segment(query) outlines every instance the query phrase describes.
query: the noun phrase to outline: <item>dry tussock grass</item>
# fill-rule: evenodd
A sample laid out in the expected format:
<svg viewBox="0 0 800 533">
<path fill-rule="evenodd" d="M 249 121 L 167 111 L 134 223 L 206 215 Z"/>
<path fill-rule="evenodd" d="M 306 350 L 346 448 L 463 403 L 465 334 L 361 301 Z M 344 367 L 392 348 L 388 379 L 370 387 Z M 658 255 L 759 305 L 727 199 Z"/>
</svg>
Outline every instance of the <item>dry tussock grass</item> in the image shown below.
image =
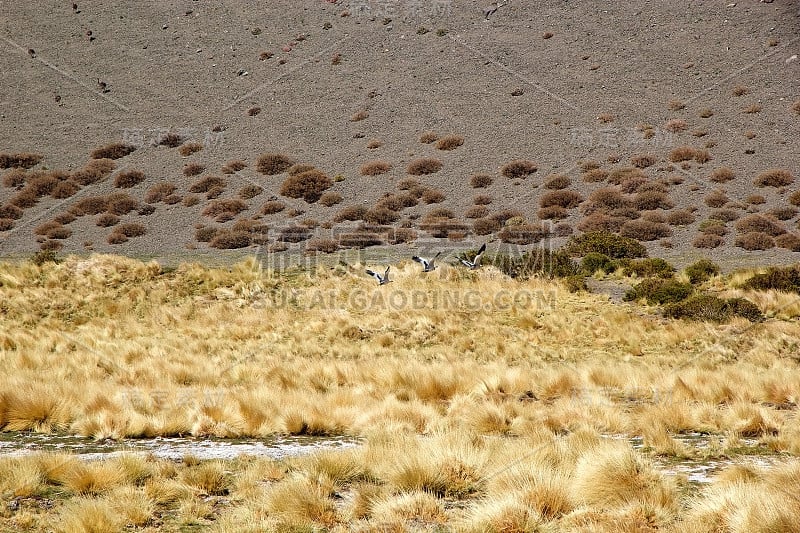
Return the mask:
<svg viewBox="0 0 800 533">
<path fill-rule="evenodd" d="M 745 479 L 747 492 L 736 492 L 730 482 L 696 489 L 696 498 L 688 501 L 686 484 L 655 469 L 647 453 L 602 435 L 642 436 L 652 452 L 676 458 L 702 453 L 675 440 L 678 433 L 703 432 L 721 435 L 720 453 L 733 453 L 748 438 L 774 452 L 800 454 L 800 437 L 790 408 L 800 399 L 800 376 L 792 347 L 800 326 L 793 320 L 770 320 L 754 328 L 665 320 L 595 295 L 570 293 L 558 283 L 535 279 L 523 282 L 508 279 L 490 266 L 468 274 L 445 265 L 425 277 L 411 261 L 393 266 L 391 290 L 440 296 L 439 304 L 430 299 L 411 312 L 391 306 L 384 289 L 362 274 L 362 266 L 321 268 L 308 278 L 295 271 L 275 276 L 250 261 L 219 270 L 188 263 L 166 273 L 157 264 L 106 256 L 92 256 L 36 266 L 31 263 L 2 264 L 0 274 L 5 327 L 0 335 L 0 351 L 6 370 L 0 377 L 0 425 L 6 429 L 76 433 L 97 439 L 182 434 L 228 437 L 264 437 L 276 434 L 361 434 L 366 443 L 357 449 L 292 459 L 288 466 L 253 457 L 224 463 L 187 461 L 187 465 L 132 456 L 87 464 L 62 454 L 0 459 L 0 493 L 20 496 L 59 492 L 65 504 L 33 511 L 33 519 L 59 530 L 77 531 L 89 524 L 147 524 L 158 514 L 165 527 L 214 523 L 218 531 L 262 529 L 441 526 L 467 531 L 532 528 L 607 531 L 639 527 L 683 530 L 692 523 L 741 524 L 742 532 L 755 523 L 797 523 L 800 511 L 791 505 L 771 510 L 782 486 L 796 483 L 797 465 Z M 533 308 L 488 306 L 457 310 L 442 303 L 445 296 L 465 302 L 470 290 L 495 299 L 528 292 Z M 747 293 L 765 312 L 793 318 L 800 308 L 784 307 L 790 295 Z M 716 289 L 737 296 L 736 279 L 715 278 Z M 281 290 L 291 290 L 292 304 L 281 304 Z M 320 307 L 320 293 L 335 303 L 333 308 Z"/>
</svg>

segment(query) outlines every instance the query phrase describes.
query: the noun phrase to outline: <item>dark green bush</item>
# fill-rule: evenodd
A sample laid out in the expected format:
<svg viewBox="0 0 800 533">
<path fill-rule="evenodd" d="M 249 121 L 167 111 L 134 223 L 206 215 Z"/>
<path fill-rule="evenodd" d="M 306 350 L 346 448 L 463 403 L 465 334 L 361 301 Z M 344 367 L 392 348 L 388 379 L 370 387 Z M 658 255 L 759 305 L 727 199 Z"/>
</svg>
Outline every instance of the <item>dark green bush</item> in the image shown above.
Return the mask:
<svg viewBox="0 0 800 533">
<path fill-rule="evenodd" d="M 659 258 L 648 258 L 644 259 L 629 261 L 623 271 L 623 275 L 630 276 L 636 275 L 637 277 L 644 278 L 656 277 L 665 279 L 672 278 L 676 269 L 669 263 L 663 259 Z"/>
<path fill-rule="evenodd" d="M 490 263 L 507 275 L 513 278 L 526 279 L 536 275 L 561 278 L 577 275 L 579 271 L 578 267 L 566 252 L 562 250 L 553 251 L 544 249 L 534 249 L 520 256 L 513 257 L 505 254 L 499 254 L 483 260 L 484 263 Z"/>
<path fill-rule="evenodd" d="M 720 273 L 720 267 L 708 259 L 701 259 L 686 268 L 685 271 L 691 283 L 696 284 L 704 282 L 711 278 L 711 277 Z"/>
<path fill-rule="evenodd" d="M 33 254 L 30 260 L 37 266 L 41 266 L 46 263 L 50 262 L 58 264 L 62 261 L 58 256 L 57 252 L 52 249 L 43 249 Z"/>
<path fill-rule="evenodd" d="M 584 275 L 579 274 L 577 275 L 573 275 L 563 278 L 564 283 L 566 287 L 571 293 L 575 293 L 583 291 L 588 291 L 588 287 L 586 283 L 586 279 Z"/>
<path fill-rule="evenodd" d="M 565 248 L 570 255 L 577 256 L 583 256 L 591 252 L 596 252 L 604 254 L 613 259 L 628 258 L 636 258 L 647 257 L 647 251 L 644 245 L 633 239 L 621 236 L 613 233 L 602 231 L 594 231 L 584 233 L 580 235 L 571 237 Z"/>
<path fill-rule="evenodd" d="M 685 300 L 667 305 L 664 309 L 664 316 L 671 318 L 677 318 L 718 322 L 724 322 L 735 316 L 743 317 L 753 322 L 761 321 L 764 317 L 759 308 L 753 303 L 743 298 L 722 299 L 708 294 L 697 294 Z"/>
<path fill-rule="evenodd" d="M 581 259 L 581 269 L 584 274 L 591 275 L 600 270 L 607 274 L 612 272 L 616 269 L 616 265 L 613 260 L 604 254 L 596 252 L 589 252 Z"/>
<path fill-rule="evenodd" d="M 626 292 L 624 296 L 624 301 L 632 301 L 641 299 L 645 299 L 648 304 L 662 304 L 678 302 L 683 300 L 690 296 L 694 289 L 691 284 L 680 282 L 674 279 L 668 279 L 650 278 L 644 280 Z"/>
<path fill-rule="evenodd" d="M 776 267 L 770 268 L 767 272 L 755 275 L 749 279 L 743 284 L 743 288 L 757 290 L 776 290 L 782 292 L 793 292 L 800 293 L 800 267 L 796 266 L 788 267 Z"/>
</svg>

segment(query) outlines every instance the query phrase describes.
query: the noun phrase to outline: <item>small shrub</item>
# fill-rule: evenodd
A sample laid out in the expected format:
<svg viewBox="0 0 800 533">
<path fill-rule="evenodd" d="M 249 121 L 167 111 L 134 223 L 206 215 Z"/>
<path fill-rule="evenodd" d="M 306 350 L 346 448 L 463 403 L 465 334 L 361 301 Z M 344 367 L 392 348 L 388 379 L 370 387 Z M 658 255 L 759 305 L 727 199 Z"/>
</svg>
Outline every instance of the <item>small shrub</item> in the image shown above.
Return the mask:
<svg viewBox="0 0 800 533">
<path fill-rule="evenodd" d="M 569 177 L 565 175 L 561 174 L 553 174 L 546 178 L 543 184 L 546 189 L 554 190 L 558 190 L 565 189 L 571 185 L 571 181 Z"/>
<path fill-rule="evenodd" d="M 220 169 L 223 174 L 229 175 L 233 174 L 247 167 L 247 163 L 243 161 L 239 160 L 233 160 L 228 162 Z"/>
<path fill-rule="evenodd" d="M 377 160 L 373 160 L 365 163 L 360 166 L 359 171 L 362 176 L 375 176 L 383 174 L 387 172 L 391 169 L 391 164 L 385 161 Z"/>
<path fill-rule="evenodd" d="M 690 160 L 694 159 L 696 152 L 694 148 L 687 146 L 681 146 L 675 148 L 670 152 L 669 157 L 670 161 L 675 162 L 681 162 Z"/>
<path fill-rule="evenodd" d="M 569 216 L 567 209 L 556 205 L 545 207 L 537 210 L 537 217 L 541 220 L 563 220 Z"/>
<path fill-rule="evenodd" d="M 763 315 L 758 307 L 748 300 L 741 298 L 724 299 L 708 294 L 698 294 L 683 301 L 664 306 L 664 315 L 669 318 L 721 322 L 725 322 L 736 316 L 755 322 L 763 320 Z"/>
<path fill-rule="evenodd" d="M 207 193 L 214 188 L 220 188 L 224 189 L 227 185 L 227 181 L 223 177 L 217 176 L 206 176 L 191 184 L 189 188 L 189 192 L 194 193 Z"/>
<path fill-rule="evenodd" d="M 468 226 L 452 218 L 437 218 L 427 217 L 425 221 L 420 225 L 420 229 L 428 233 L 435 238 L 448 238 L 452 232 L 463 233 L 468 230 Z"/>
<path fill-rule="evenodd" d="M 173 148 L 180 146 L 184 139 L 178 134 L 174 132 L 169 132 L 161 136 L 161 137 L 158 141 L 158 145 Z"/>
<path fill-rule="evenodd" d="M 26 181 L 27 175 L 26 171 L 21 169 L 14 168 L 3 174 L 3 185 L 6 187 L 16 188 L 20 188 L 24 185 Z"/>
<path fill-rule="evenodd" d="M 766 199 L 762 195 L 756 194 L 751 194 L 753 195 L 749 195 L 746 199 L 746 202 L 751 205 L 761 205 L 766 203 Z"/>
<path fill-rule="evenodd" d="M 296 161 L 284 153 L 266 153 L 259 156 L 256 163 L 256 170 L 260 173 L 266 175 L 273 175 L 280 174 L 288 170 Z"/>
<path fill-rule="evenodd" d="M 316 166 L 306 163 L 295 163 L 288 168 L 286 172 L 290 176 L 300 174 L 312 170 L 316 170 Z"/>
<path fill-rule="evenodd" d="M 97 218 L 95 222 L 97 226 L 104 227 L 110 227 L 115 225 L 120 222 L 120 217 L 110 213 L 103 213 Z"/>
<path fill-rule="evenodd" d="M 11 154 L 7 153 L 0 153 L 0 168 L 17 168 L 28 169 L 33 167 L 39 163 L 43 159 L 43 155 L 32 153 L 15 153 Z"/>
<path fill-rule="evenodd" d="M 136 147 L 130 144 L 119 142 L 115 142 L 96 149 L 91 152 L 91 157 L 94 159 L 109 159 L 114 160 L 122 158 L 130 154 L 136 150 Z"/>
<path fill-rule="evenodd" d="M 339 249 L 339 242 L 335 239 L 310 239 L 306 244 L 306 250 L 310 252 L 333 253 Z"/>
<path fill-rule="evenodd" d="M 457 135 L 447 135 L 442 137 L 436 141 L 435 146 L 438 150 L 448 151 L 453 150 L 463 145 L 464 141 L 464 137 Z"/>
<path fill-rule="evenodd" d="M 712 277 L 718 275 L 720 272 L 720 267 L 708 259 L 701 259 L 685 268 L 685 272 L 689 279 L 690 283 L 695 284 L 703 283 Z"/>
<path fill-rule="evenodd" d="M 195 240 L 199 242 L 209 242 L 220 232 L 220 228 L 209 226 L 201 226 L 196 230 L 195 235 Z"/>
<path fill-rule="evenodd" d="M 138 215 L 142 216 L 146 216 L 150 215 L 154 213 L 156 209 L 152 205 L 148 205 L 147 204 L 143 205 L 140 205 L 139 209 L 137 211 Z"/>
<path fill-rule="evenodd" d="M 740 218 L 740 214 L 737 210 L 728 208 L 721 209 L 715 209 L 709 212 L 709 219 L 718 220 L 724 222 L 731 222 L 736 220 Z"/>
<path fill-rule="evenodd" d="M 709 233 L 702 233 L 693 239 L 692 244 L 695 248 L 706 249 L 711 249 L 716 248 L 720 246 L 724 243 L 724 239 L 720 236 L 715 234 Z"/>
<path fill-rule="evenodd" d="M 180 146 L 179 150 L 179 154 L 184 157 L 187 157 L 203 149 L 203 144 L 196 142 L 187 143 Z"/>
<path fill-rule="evenodd" d="M 558 206 L 565 209 L 569 209 L 577 207 L 583 200 L 583 197 L 575 191 L 569 190 L 555 190 L 545 193 L 540 199 L 540 207 L 545 208 L 552 206 Z"/>
<path fill-rule="evenodd" d="M 185 165 L 183 169 L 183 175 L 187 177 L 191 177 L 196 176 L 201 174 L 205 171 L 206 167 L 204 165 L 194 162 Z"/>
<path fill-rule="evenodd" d="M 81 199 L 70 207 L 69 211 L 78 217 L 86 215 L 97 215 L 107 210 L 108 202 L 107 198 L 104 196 L 94 196 Z"/>
<path fill-rule="evenodd" d="M 366 146 L 368 149 L 373 150 L 379 148 L 383 146 L 383 142 L 378 139 L 372 139 L 370 140 L 369 140 Z"/>
<path fill-rule="evenodd" d="M 661 305 L 669 303 L 679 302 L 689 297 L 695 289 L 691 283 L 685 283 L 672 279 L 648 278 L 636 285 L 626 292 L 623 299 L 626 301 L 633 301 L 643 299 L 650 305 L 657 304 Z"/>
<path fill-rule="evenodd" d="M 587 204 L 582 208 L 586 214 L 590 214 L 595 211 L 600 210 L 610 210 L 624 208 L 629 208 L 633 206 L 631 200 L 624 196 L 619 189 L 612 187 L 605 187 L 594 191 L 590 195 Z"/>
<path fill-rule="evenodd" d="M 351 123 L 352 122 L 356 122 L 364 120 L 370 116 L 368 111 L 364 110 L 360 110 L 352 115 L 350 118 Z"/>
<path fill-rule="evenodd" d="M 573 227 L 566 223 L 557 223 L 553 229 L 553 234 L 557 237 L 567 237 L 571 236 L 574 232 Z"/>
<path fill-rule="evenodd" d="M 277 200 L 269 200 L 262 206 L 261 213 L 265 215 L 269 215 L 278 213 L 282 211 L 286 208 L 286 204 L 284 202 Z"/>
<path fill-rule="evenodd" d="M 301 226 L 292 226 L 281 229 L 278 239 L 280 242 L 297 243 L 302 242 L 310 238 L 311 232 L 307 227 Z"/>
<path fill-rule="evenodd" d="M 65 212 L 57 215 L 52 219 L 59 224 L 68 224 L 76 220 L 76 218 L 71 212 Z"/>
<path fill-rule="evenodd" d="M 786 233 L 774 238 L 776 246 L 795 252 L 800 251 L 800 237 L 795 233 Z"/>
<path fill-rule="evenodd" d="M 634 258 L 647 257 L 647 250 L 642 244 L 633 239 L 614 234 L 609 232 L 598 231 L 596 232 L 586 232 L 581 235 L 571 237 L 565 248 L 566 252 L 574 256 L 582 256 L 591 252 L 596 252 L 604 254 L 613 259 Z"/>
<path fill-rule="evenodd" d="M 620 227 L 620 234 L 625 237 L 632 238 L 642 241 L 652 241 L 670 236 L 672 232 L 668 225 L 662 223 L 652 222 L 645 220 L 628 220 Z"/>
<path fill-rule="evenodd" d="M 736 85 L 732 90 L 732 94 L 737 97 L 745 95 L 749 93 L 750 92 L 748 88 L 744 86 L 740 85 Z"/>
<path fill-rule="evenodd" d="M 472 188 L 484 188 L 488 187 L 493 184 L 493 179 L 491 175 L 487 174 L 479 173 L 480 174 L 475 174 L 470 177 L 470 184 Z"/>
<path fill-rule="evenodd" d="M 681 119 L 670 119 L 664 124 L 664 129 L 672 133 L 677 133 L 685 131 L 687 129 L 688 125 L 686 121 Z"/>
<path fill-rule="evenodd" d="M 165 198 L 175 193 L 177 188 L 174 184 L 166 182 L 161 182 L 151 186 L 145 194 L 144 199 L 146 203 L 156 203 L 164 201 Z"/>
<path fill-rule="evenodd" d="M 238 192 L 238 196 L 244 200 L 248 200 L 253 198 L 259 195 L 263 192 L 263 188 L 257 185 L 249 184 L 242 187 Z"/>
<path fill-rule="evenodd" d="M 642 191 L 635 195 L 632 201 L 635 208 L 641 210 L 670 209 L 675 206 L 666 193 L 655 191 Z"/>
<path fill-rule="evenodd" d="M 415 178 L 404 178 L 399 181 L 397 185 L 397 189 L 403 191 L 408 191 L 416 188 L 421 187 L 421 183 Z"/>
<path fill-rule="evenodd" d="M 0 218 L 10 219 L 15 220 L 21 219 L 24 213 L 23 209 L 11 204 L 6 204 L 1 206 L 0 207 Z"/>
<path fill-rule="evenodd" d="M 492 214 L 490 218 L 499 222 L 503 224 L 512 219 L 517 218 L 524 220 L 524 214 L 521 210 L 507 208 Z"/>
<path fill-rule="evenodd" d="M 115 193 L 107 196 L 106 199 L 106 208 L 109 213 L 116 215 L 125 215 L 138 208 L 139 203 L 136 199 L 129 195 L 124 193 Z"/>
<path fill-rule="evenodd" d="M 37 173 L 29 178 L 26 187 L 33 191 L 36 196 L 39 197 L 50 195 L 52 191 L 60 181 L 54 174 L 45 174 Z"/>
<path fill-rule="evenodd" d="M 641 169 L 634 167 L 621 167 L 623 168 L 618 168 L 611 171 L 608 176 L 608 182 L 615 185 L 619 185 L 622 183 L 634 178 L 647 178 L 647 176 Z"/>
<path fill-rule="evenodd" d="M 377 224 L 384 225 L 396 222 L 399 218 L 399 214 L 395 211 L 386 208 L 378 207 L 374 207 L 366 211 L 363 215 L 363 220 L 371 224 Z"/>
<path fill-rule="evenodd" d="M 356 232 L 339 234 L 339 245 L 346 248 L 365 248 L 371 246 L 377 246 L 383 244 L 383 241 L 380 236 L 374 233 L 362 231 L 358 231 Z"/>
<path fill-rule="evenodd" d="M 117 188 L 130 188 L 135 186 L 145 180 L 145 175 L 141 171 L 135 170 L 125 170 L 127 171 L 122 171 L 115 176 L 114 185 Z"/>
<path fill-rule="evenodd" d="M 34 264 L 40 267 L 46 263 L 53 263 L 58 264 L 62 262 L 58 257 L 59 256 L 55 253 L 56 249 L 49 249 L 43 248 L 41 251 L 34 253 L 30 260 Z"/>
<path fill-rule="evenodd" d="M 626 263 L 623 269 L 623 275 L 630 277 L 634 275 L 641 278 L 650 278 L 654 277 L 658 278 L 667 279 L 672 278 L 676 269 L 664 259 L 660 258 L 646 258 L 631 261 Z"/>
<path fill-rule="evenodd" d="M 489 209 L 482 205 L 474 205 L 467 209 L 464 215 L 465 218 L 474 219 L 483 218 L 489 215 Z"/>
<path fill-rule="evenodd" d="M 713 191 L 707 195 L 704 201 L 709 207 L 716 208 L 720 208 L 725 205 L 729 201 L 729 197 L 721 190 L 718 189 Z"/>
<path fill-rule="evenodd" d="M 800 293 L 800 267 L 796 266 L 791 266 L 787 267 L 771 267 L 764 273 L 756 274 L 743 283 L 743 288 L 763 291 L 770 290 L 775 290 L 781 292 L 791 292 Z"/>
<path fill-rule="evenodd" d="M 502 224 L 498 221 L 493 219 L 487 218 L 480 218 L 473 221 L 473 230 L 476 235 L 488 235 L 500 230 Z"/>
<path fill-rule="evenodd" d="M 794 207 L 790 206 L 786 206 L 782 207 L 777 207 L 770 210 L 766 215 L 771 216 L 778 220 L 785 221 L 789 220 L 795 217 L 798 213 L 798 209 Z"/>
<path fill-rule="evenodd" d="M 143 224 L 137 223 L 125 223 L 118 226 L 115 230 L 115 232 L 120 233 L 130 238 L 135 237 L 142 236 L 146 234 L 146 228 Z"/>
<path fill-rule="evenodd" d="M 581 274 L 578 267 L 564 250 L 552 250 L 541 248 L 537 248 L 527 252 L 521 256 L 512 257 L 505 255 L 497 255 L 491 258 L 491 263 L 502 272 L 510 277 L 523 280 L 535 275 L 551 277 L 564 278 Z"/>
<path fill-rule="evenodd" d="M 476 205 L 490 205 L 492 202 L 492 197 L 488 195 L 476 195 L 473 200 L 473 204 Z"/>
<path fill-rule="evenodd" d="M 185 207 L 192 207 L 200 203 L 200 196 L 192 194 L 188 194 L 183 199 L 181 204 Z"/>
<path fill-rule="evenodd" d="M 423 193 L 421 198 L 424 203 L 429 204 L 440 203 L 445 200 L 445 196 L 443 192 L 437 189 L 426 189 Z"/>
<path fill-rule="evenodd" d="M 649 167 L 657 163 L 659 159 L 655 156 L 650 154 L 641 154 L 635 156 L 631 158 L 631 163 L 633 166 L 641 169 Z"/>
<path fill-rule="evenodd" d="M 538 225 L 527 223 L 513 225 L 506 225 L 498 234 L 498 238 L 505 243 L 519 245 L 526 245 L 538 242 L 547 236 L 549 233 L 547 229 L 544 225 Z"/>
<path fill-rule="evenodd" d="M 764 250 L 774 248 L 775 242 L 771 235 L 766 233 L 754 231 L 737 236 L 734 243 L 736 247 L 739 247 L 749 251 Z"/>
<path fill-rule="evenodd" d="M 407 167 L 407 173 L 415 176 L 432 174 L 438 172 L 443 167 L 442 162 L 434 158 L 419 158 L 409 163 Z"/>
<path fill-rule="evenodd" d="M 582 180 L 588 183 L 592 183 L 605 181 L 609 176 L 609 172 L 599 168 L 595 168 L 584 172 L 582 175 Z"/>
<path fill-rule="evenodd" d="M 234 217 L 247 209 L 247 204 L 239 199 L 220 199 L 211 201 L 203 210 L 202 215 L 215 218 L 226 215 L 231 215 Z"/>
<path fill-rule="evenodd" d="M 601 271 L 608 274 L 616 270 L 616 263 L 611 258 L 604 254 L 596 252 L 589 252 L 582 257 L 581 264 L 581 269 L 584 274 L 589 275 L 593 275 L 596 271 Z"/>
<path fill-rule="evenodd" d="M 280 190 L 280 194 L 291 198 L 302 198 L 308 203 L 314 203 L 321 197 L 322 193 L 333 185 L 333 181 L 326 175 L 317 169 L 307 171 L 288 177 L 281 186 Z"/>
<path fill-rule="evenodd" d="M 30 208 L 37 204 L 37 195 L 35 190 L 29 187 L 25 187 L 9 200 L 9 204 L 16 206 L 22 209 Z"/>
<path fill-rule="evenodd" d="M 127 236 L 121 233 L 116 232 L 112 232 L 107 238 L 107 242 L 113 245 L 126 243 L 129 240 Z"/>
<path fill-rule="evenodd" d="M 334 222 L 355 221 L 364 219 L 368 211 L 367 207 L 360 205 L 353 205 L 341 209 L 334 217 Z"/>
<path fill-rule="evenodd" d="M 735 227 L 738 233 L 761 232 L 771 236 L 776 236 L 786 232 L 784 225 L 774 217 L 769 215 L 756 214 L 752 214 L 736 222 Z"/>
<path fill-rule="evenodd" d="M 761 173 L 754 179 L 754 184 L 759 187 L 784 187 L 793 183 L 794 179 L 789 171 L 782 169 L 771 169 Z"/>
<path fill-rule="evenodd" d="M 621 226 L 625 221 L 626 219 L 621 217 L 613 216 L 600 212 L 595 212 L 581 220 L 578 224 L 577 229 L 583 232 L 602 232 L 613 233 L 618 232 Z"/>
<path fill-rule="evenodd" d="M 322 205 L 326 207 L 331 207 L 340 203 L 344 198 L 338 193 L 329 191 L 322 194 L 318 202 Z"/>
<path fill-rule="evenodd" d="M 399 228 L 390 230 L 387 237 L 389 244 L 397 244 L 413 242 L 417 237 L 417 232 L 410 228 Z"/>
<path fill-rule="evenodd" d="M 209 242 L 209 246 L 212 248 L 221 249 L 237 249 L 244 248 L 250 245 L 252 240 L 250 233 L 241 231 L 219 230 Z"/>
<path fill-rule="evenodd" d="M 75 182 L 70 179 L 69 180 L 59 181 L 53 188 L 49 194 L 55 199 L 65 199 L 73 196 L 80 190 L 80 186 Z"/>
<path fill-rule="evenodd" d="M 435 132 L 431 131 L 427 131 L 422 133 L 419 139 L 421 143 L 426 144 L 430 144 L 436 141 L 439 137 Z"/>
<path fill-rule="evenodd" d="M 512 179 L 520 179 L 525 178 L 531 174 L 535 173 L 538 169 L 538 165 L 532 161 L 528 160 L 514 160 L 501 167 L 500 172 L 503 176 Z"/>
<path fill-rule="evenodd" d="M 691 224 L 695 221 L 695 217 L 690 211 L 683 209 L 678 209 L 668 213 L 666 219 L 667 224 L 675 226 L 683 226 Z"/>
</svg>

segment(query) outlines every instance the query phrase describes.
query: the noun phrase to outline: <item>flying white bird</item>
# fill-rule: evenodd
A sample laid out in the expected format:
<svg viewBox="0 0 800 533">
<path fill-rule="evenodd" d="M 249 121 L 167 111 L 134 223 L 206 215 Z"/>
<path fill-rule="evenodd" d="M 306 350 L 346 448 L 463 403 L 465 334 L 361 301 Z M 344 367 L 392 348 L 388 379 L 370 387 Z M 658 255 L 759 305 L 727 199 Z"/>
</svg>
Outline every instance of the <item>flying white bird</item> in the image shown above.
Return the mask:
<svg viewBox="0 0 800 533">
<path fill-rule="evenodd" d="M 412 260 L 419 263 L 423 265 L 423 272 L 429 272 L 435 270 L 436 266 L 435 265 L 435 261 L 439 256 L 442 252 L 438 252 L 432 259 L 428 260 L 417 256 L 413 256 Z"/>
<path fill-rule="evenodd" d="M 379 285 L 383 285 L 392 281 L 389 278 L 389 274 L 390 266 L 387 266 L 383 276 L 371 270 L 366 270 L 366 274 L 367 274 L 373 277 L 378 281 Z"/>
<path fill-rule="evenodd" d="M 464 259 L 460 259 L 460 262 L 467 267 L 472 270 L 478 269 L 482 258 L 482 256 L 486 249 L 486 244 L 484 243 L 480 248 L 472 261 Z"/>
</svg>

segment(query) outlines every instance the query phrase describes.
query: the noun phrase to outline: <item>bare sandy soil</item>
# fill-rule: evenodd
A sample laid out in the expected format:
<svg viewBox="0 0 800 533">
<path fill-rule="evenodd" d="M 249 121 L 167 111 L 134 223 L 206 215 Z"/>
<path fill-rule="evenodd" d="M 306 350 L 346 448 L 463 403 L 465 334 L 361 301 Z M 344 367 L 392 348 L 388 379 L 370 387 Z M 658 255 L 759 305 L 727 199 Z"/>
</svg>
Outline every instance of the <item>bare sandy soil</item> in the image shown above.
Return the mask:
<svg viewBox="0 0 800 533">
<path fill-rule="evenodd" d="M 800 188 L 800 104 L 800 60 L 800 2 L 565 2 L 510 1 L 486 19 L 483 3 L 399 0 L 388 10 L 385 2 L 239 1 L 81 2 L 0 0 L 0 153 L 35 152 L 44 157 L 27 178 L 43 170 L 77 171 L 89 160 L 92 149 L 120 140 L 136 145 L 136 151 L 116 161 L 115 173 L 63 200 L 43 195 L 0 235 L 0 256 L 28 255 L 45 245 L 73 253 L 106 252 L 162 258 L 226 259 L 227 254 L 195 239 L 199 225 L 230 227 L 239 219 L 256 217 L 270 228 L 266 245 L 273 245 L 286 225 L 318 223 L 316 237 L 332 237 L 358 223 L 334 224 L 335 213 L 350 205 L 373 206 L 385 193 L 395 193 L 410 161 L 434 156 L 443 163 L 441 171 L 417 178 L 424 186 L 444 192 L 443 202 L 404 208 L 396 224 L 417 229 L 417 244 L 385 248 L 379 254 L 402 257 L 422 247 L 452 246 L 465 249 L 484 241 L 499 242 L 498 235 L 475 235 L 465 214 L 477 193 L 491 196 L 490 214 L 514 208 L 535 225 L 547 176 L 564 173 L 584 199 L 608 182 L 585 182 L 581 164 L 595 160 L 608 172 L 629 166 L 636 155 L 654 155 L 653 164 L 641 169 L 649 181 L 664 181 L 671 207 L 647 215 L 657 221 L 682 208 L 692 211 L 692 223 L 668 226 L 669 234 L 646 242 L 651 253 L 682 263 L 707 255 L 729 266 L 795 262 L 797 253 L 781 247 L 749 252 L 735 245 L 740 232 L 730 220 L 721 246 L 704 250 L 692 244 L 712 210 L 706 196 L 720 188 L 738 218 L 782 208 L 779 232 L 797 232 L 798 215 L 790 209 L 790 195 Z M 243 160 L 249 166 L 229 176 L 221 198 L 235 198 L 246 184 L 264 188 L 235 219 L 220 224 L 201 212 L 211 201 L 199 193 L 197 205 L 155 203 L 153 214 L 126 213 L 119 221 L 144 223 L 147 233 L 119 245 L 106 242 L 114 227 L 97 227 L 97 216 L 82 216 L 67 224 L 69 237 L 48 240 L 34 231 L 84 198 L 122 191 L 144 204 L 145 192 L 157 182 L 172 182 L 183 201 L 199 177 L 217 175 L 230 160 Z M 342 176 L 330 189 L 343 197 L 332 208 L 280 196 L 287 208 L 280 213 L 260 216 L 262 205 L 278 191 L 287 174 L 265 176 L 254 169 L 259 154 L 277 151 L 320 168 L 328 177 Z M 447 207 L 468 228 L 439 240 L 420 228 L 428 211 Z M 419 141 L 424 131 L 464 136 L 464 144 L 449 152 Z M 569 210 L 554 244 L 562 243 L 569 231 L 580 232 L 588 201 Z M 153 145 L 168 131 L 204 148 L 186 158 L 175 148 Z M 499 169 L 516 158 L 534 161 L 539 170 L 523 179 L 509 179 Z M 794 182 L 780 187 L 756 187 L 754 179 L 769 168 L 786 170 Z M 670 162 L 670 153 L 680 145 L 708 151 L 709 161 Z M 114 188 L 115 175 L 135 168 L 147 178 L 130 189 Z M 370 160 L 385 160 L 392 168 L 381 176 L 361 176 L 359 166 Z M 0 186 L 0 206 L 14 202 L 26 184 Z M 470 187 L 470 175 L 488 172 L 495 180 L 484 190 Z M 729 167 L 736 177 L 721 184 L 708 178 L 719 167 Z M 183 176 L 187 162 L 205 166 L 201 176 Z M 297 243 L 289 248 L 301 252 L 307 243 Z M 391 235 L 378 228 L 382 241 Z M 352 120 L 362 110 L 368 117 Z"/>
</svg>

